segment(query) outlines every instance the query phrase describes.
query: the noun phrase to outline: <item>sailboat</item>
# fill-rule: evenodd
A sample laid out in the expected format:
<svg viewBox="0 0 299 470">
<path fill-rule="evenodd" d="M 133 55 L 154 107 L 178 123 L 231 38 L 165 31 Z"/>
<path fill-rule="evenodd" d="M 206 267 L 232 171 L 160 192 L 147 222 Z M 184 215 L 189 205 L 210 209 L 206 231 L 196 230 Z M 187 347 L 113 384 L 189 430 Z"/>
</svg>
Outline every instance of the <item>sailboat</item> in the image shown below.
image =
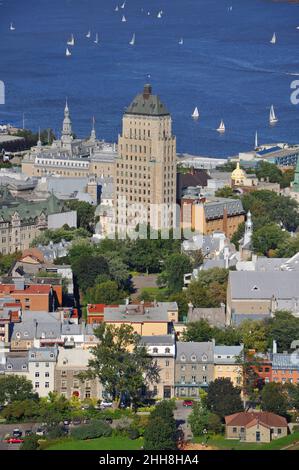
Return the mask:
<svg viewBox="0 0 299 470">
<path fill-rule="evenodd" d="M 274 32 L 271 40 L 270 41 L 271 44 L 276 44 L 276 33 Z"/>
<path fill-rule="evenodd" d="M 275 124 L 278 120 L 275 114 L 274 107 L 275 106 L 271 105 L 269 117 L 269 120 L 270 124 Z"/>
<path fill-rule="evenodd" d="M 119 11 L 119 8 L 117 4 L 114 11 L 117 11 L 115 12 Z"/>
<path fill-rule="evenodd" d="M 71 39 L 67 41 L 67 45 L 72 46 L 74 46 L 75 42 L 73 33 L 71 36 Z"/>
<path fill-rule="evenodd" d="M 224 133 L 225 131 L 225 125 L 223 120 L 221 120 L 219 127 L 218 126 L 217 130 L 219 133 Z"/>
<path fill-rule="evenodd" d="M 255 137 L 255 147 L 253 148 L 257 149 L 258 147 L 258 135 L 256 130 Z"/>
<path fill-rule="evenodd" d="M 14 31 L 15 30 L 15 26 L 14 28 L 13 23 L 11 23 L 10 26 L 10 31 Z"/>
<path fill-rule="evenodd" d="M 158 17 L 159 19 L 162 18 L 162 11 L 159 11 L 157 15 L 157 19 Z"/>
<path fill-rule="evenodd" d="M 179 45 L 183 45 L 184 41 L 182 37 L 179 41 Z"/>
<path fill-rule="evenodd" d="M 134 44 L 135 46 L 135 33 L 134 33 L 130 42 L 128 43 L 133 46 Z"/>
<path fill-rule="evenodd" d="M 89 30 L 86 35 L 86 38 L 90 38 L 91 36 L 91 31 Z"/>
<path fill-rule="evenodd" d="M 192 117 L 193 119 L 197 119 L 199 118 L 199 114 L 198 107 L 195 107 L 194 112 L 193 110 Z"/>
<path fill-rule="evenodd" d="M 125 0 L 121 6 L 122 9 L 124 9 L 126 4 L 126 0 Z"/>
<path fill-rule="evenodd" d="M 66 56 L 71 56 L 72 55 L 70 50 L 67 48 L 66 49 Z"/>
<path fill-rule="evenodd" d="M 97 44 L 99 43 L 98 33 L 96 33 L 94 43 Z"/>
<path fill-rule="evenodd" d="M 120 21 L 125 22 L 126 22 L 126 19 L 124 15 L 122 16 L 122 20 Z"/>
</svg>

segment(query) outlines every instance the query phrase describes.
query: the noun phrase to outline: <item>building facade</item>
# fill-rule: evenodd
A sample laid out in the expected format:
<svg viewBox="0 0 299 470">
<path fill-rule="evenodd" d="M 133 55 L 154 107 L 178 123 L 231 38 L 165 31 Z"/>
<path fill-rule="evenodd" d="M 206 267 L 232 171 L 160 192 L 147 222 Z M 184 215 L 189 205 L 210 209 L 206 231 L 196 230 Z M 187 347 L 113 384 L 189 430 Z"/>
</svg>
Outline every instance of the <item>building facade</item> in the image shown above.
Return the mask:
<svg viewBox="0 0 299 470">
<path fill-rule="evenodd" d="M 116 190 L 115 197 L 116 219 L 118 230 L 128 227 L 135 228 L 138 223 L 149 224 L 155 229 L 164 227 L 168 228 L 172 226 L 174 221 L 173 209 L 176 202 L 176 139 L 172 132 L 172 122 L 170 114 L 158 96 L 152 94 L 152 89 L 150 85 L 145 85 L 143 93 L 136 96 L 126 111 L 123 117 L 122 132 L 118 140 L 118 155 L 116 163 L 116 175 L 115 180 Z"/>
</svg>

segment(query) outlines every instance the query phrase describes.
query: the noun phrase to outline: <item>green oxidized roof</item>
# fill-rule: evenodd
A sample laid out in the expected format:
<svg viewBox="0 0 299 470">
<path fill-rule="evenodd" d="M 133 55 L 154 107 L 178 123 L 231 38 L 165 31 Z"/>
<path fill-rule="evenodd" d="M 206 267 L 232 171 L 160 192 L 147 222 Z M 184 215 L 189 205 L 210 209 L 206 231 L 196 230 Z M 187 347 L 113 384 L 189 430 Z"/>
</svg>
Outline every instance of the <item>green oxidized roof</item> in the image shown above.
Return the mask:
<svg viewBox="0 0 299 470">
<path fill-rule="evenodd" d="M 126 110 L 125 114 L 143 115 L 150 116 L 161 116 L 170 115 L 167 109 L 160 99 L 158 95 L 152 95 L 152 90 L 151 85 L 145 84 L 143 93 L 137 95 Z"/>
<path fill-rule="evenodd" d="M 23 221 L 30 219 L 34 219 L 39 216 L 43 213 L 46 215 L 63 212 L 65 211 L 65 203 L 57 198 L 53 193 L 47 200 L 35 202 L 31 201 L 30 202 L 20 198 L 16 198 L 12 197 L 7 188 L 2 186 L 0 189 L 0 219 L 3 219 L 5 221 L 9 221 L 14 213 L 17 212 Z"/>
</svg>

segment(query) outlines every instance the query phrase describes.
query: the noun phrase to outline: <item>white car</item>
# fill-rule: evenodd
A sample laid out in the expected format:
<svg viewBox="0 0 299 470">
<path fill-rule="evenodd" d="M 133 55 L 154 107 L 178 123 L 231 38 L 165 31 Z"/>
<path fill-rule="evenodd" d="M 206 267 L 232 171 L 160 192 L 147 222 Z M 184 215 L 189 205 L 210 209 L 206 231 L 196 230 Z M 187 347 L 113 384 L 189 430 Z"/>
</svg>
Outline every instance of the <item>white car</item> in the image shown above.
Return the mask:
<svg viewBox="0 0 299 470">
<path fill-rule="evenodd" d="M 102 401 L 100 407 L 103 408 L 107 408 L 112 407 L 113 403 L 108 401 Z"/>
</svg>

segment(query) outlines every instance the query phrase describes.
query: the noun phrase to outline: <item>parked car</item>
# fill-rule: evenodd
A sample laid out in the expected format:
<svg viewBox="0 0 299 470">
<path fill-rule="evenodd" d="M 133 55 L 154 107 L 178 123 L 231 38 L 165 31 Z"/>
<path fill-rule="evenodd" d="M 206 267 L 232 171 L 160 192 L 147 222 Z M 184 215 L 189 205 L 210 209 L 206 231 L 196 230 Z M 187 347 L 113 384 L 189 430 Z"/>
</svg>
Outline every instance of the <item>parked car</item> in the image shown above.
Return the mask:
<svg viewBox="0 0 299 470">
<path fill-rule="evenodd" d="M 100 407 L 103 408 L 107 408 L 112 407 L 113 403 L 108 401 L 103 400 L 101 403 Z"/>
<path fill-rule="evenodd" d="M 192 400 L 184 400 L 183 402 L 183 406 L 188 407 L 192 407 L 194 403 Z"/>
<path fill-rule="evenodd" d="M 80 425 L 81 424 L 81 420 L 79 419 L 74 419 L 72 422 L 73 425 Z"/>
<path fill-rule="evenodd" d="M 21 430 L 19 428 L 15 428 L 12 433 L 12 437 L 17 438 L 18 438 L 22 437 L 22 433 L 23 434 Z"/>
<path fill-rule="evenodd" d="M 108 417 L 104 419 L 105 422 L 111 424 L 112 424 L 113 420 L 112 418 Z"/>
<path fill-rule="evenodd" d="M 24 439 L 17 437 L 10 437 L 6 439 L 5 442 L 11 444 L 19 444 L 24 442 Z"/>
<path fill-rule="evenodd" d="M 24 432 L 25 436 L 29 436 L 33 434 L 32 430 L 29 429 L 25 430 L 25 434 Z"/>
<path fill-rule="evenodd" d="M 69 426 L 71 423 L 71 421 L 66 419 L 66 420 L 63 421 L 63 425 L 65 426 Z"/>
<path fill-rule="evenodd" d="M 41 436 L 45 436 L 46 432 L 47 431 L 43 428 L 37 428 L 36 432 L 35 433 L 36 435 Z"/>
</svg>

